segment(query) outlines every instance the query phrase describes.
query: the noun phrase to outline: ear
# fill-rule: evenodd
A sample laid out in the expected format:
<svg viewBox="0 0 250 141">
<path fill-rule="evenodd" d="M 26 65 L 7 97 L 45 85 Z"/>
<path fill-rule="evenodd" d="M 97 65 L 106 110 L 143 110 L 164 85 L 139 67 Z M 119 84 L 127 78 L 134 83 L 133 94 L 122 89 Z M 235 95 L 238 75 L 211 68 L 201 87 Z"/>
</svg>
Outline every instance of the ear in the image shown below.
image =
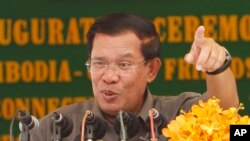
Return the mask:
<svg viewBox="0 0 250 141">
<path fill-rule="evenodd" d="M 155 58 L 153 59 L 148 62 L 149 68 L 148 76 L 147 81 L 149 83 L 153 81 L 156 77 L 161 66 L 161 62 L 160 58 Z"/>
</svg>

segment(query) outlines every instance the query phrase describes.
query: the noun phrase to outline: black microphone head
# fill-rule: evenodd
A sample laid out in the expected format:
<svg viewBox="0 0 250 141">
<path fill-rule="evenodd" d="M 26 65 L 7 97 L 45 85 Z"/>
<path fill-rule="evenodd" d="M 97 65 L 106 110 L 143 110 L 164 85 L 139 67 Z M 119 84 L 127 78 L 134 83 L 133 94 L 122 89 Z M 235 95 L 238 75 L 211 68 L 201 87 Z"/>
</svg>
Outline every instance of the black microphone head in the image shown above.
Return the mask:
<svg viewBox="0 0 250 141">
<path fill-rule="evenodd" d="M 85 139 L 89 139 L 89 137 L 93 139 L 94 140 L 101 139 L 105 134 L 107 129 L 107 125 L 108 126 L 106 122 L 97 116 L 95 116 L 93 112 L 89 111 L 86 112 L 88 112 L 87 115 L 85 123 Z M 93 135 L 90 134 L 94 133 L 93 134 Z M 91 130 L 93 131 L 88 131 Z M 90 137 L 91 136 L 93 137 Z"/>
<path fill-rule="evenodd" d="M 20 131 L 24 131 L 24 129 L 25 131 L 24 126 L 27 126 L 28 132 L 31 133 L 35 132 L 39 127 L 39 122 L 37 118 L 33 116 L 32 116 L 24 110 L 19 110 L 18 113 L 18 118 L 20 122 L 19 123 L 19 127 Z"/>
<path fill-rule="evenodd" d="M 140 122 L 136 115 L 133 114 L 128 112 L 122 112 L 123 121 L 125 128 L 125 129 L 127 133 L 127 138 L 129 139 L 133 137 L 139 132 L 140 128 Z M 120 135 L 121 130 L 121 126 L 120 119 L 119 115 L 118 115 L 114 125 L 115 130 L 118 135 Z"/>
<path fill-rule="evenodd" d="M 19 110 L 18 115 L 18 119 L 19 117 L 20 122 L 26 125 L 30 124 L 32 121 L 31 115 L 29 114 L 24 110 Z"/>
<path fill-rule="evenodd" d="M 162 135 L 162 129 L 166 127 L 167 123 L 167 121 L 163 116 L 163 115 L 159 113 L 156 109 L 153 108 L 152 110 L 153 112 L 153 116 L 154 124 L 158 131 L 158 134 L 161 135 Z M 150 127 L 151 129 L 150 124 L 150 117 L 148 116 L 146 120 L 146 126 L 149 132 L 150 132 Z"/>
<path fill-rule="evenodd" d="M 61 116 L 63 115 L 57 112 L 54 112 L 52 116 L 51 132 L 52 131 L 53 133 L 53 119 L 57 127 L 59 127 L 61 130 L 61 137 L 63 138 L 69 136 L 73 130 L 73 124 L 72 120 L 69 120 L 71 119 L 65 116 Z M 56 131 L 57 133 L 59 132 L 57 131 Z"/>
</svg>

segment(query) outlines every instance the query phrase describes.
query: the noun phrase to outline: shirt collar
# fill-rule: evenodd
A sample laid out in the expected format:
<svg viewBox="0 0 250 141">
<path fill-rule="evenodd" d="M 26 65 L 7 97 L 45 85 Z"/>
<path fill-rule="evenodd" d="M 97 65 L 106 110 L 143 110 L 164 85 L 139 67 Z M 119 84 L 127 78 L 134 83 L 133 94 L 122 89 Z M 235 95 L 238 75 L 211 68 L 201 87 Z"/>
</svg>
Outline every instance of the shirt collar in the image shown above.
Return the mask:
<svg viewBox="0 0 250 141">
<path fill-rule="evenodd" d="M 148 88 L 145 94 L 146 98 L 145 96 L 145 100 L 144 103 L 138 115 L 140 117 L 145 121 L 149 114 L 149 110 L 153 107 L 153 97 Z"/>
</svg>

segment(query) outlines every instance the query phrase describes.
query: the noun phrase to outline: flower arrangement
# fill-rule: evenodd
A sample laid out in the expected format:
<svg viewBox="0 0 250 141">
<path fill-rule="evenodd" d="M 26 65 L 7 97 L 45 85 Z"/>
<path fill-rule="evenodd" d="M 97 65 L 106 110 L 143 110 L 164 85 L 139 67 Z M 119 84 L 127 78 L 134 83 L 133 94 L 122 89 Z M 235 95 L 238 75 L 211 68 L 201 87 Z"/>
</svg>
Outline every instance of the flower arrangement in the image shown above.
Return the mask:
<svg viewBox="0 0 250 141">
<path fill-rule="evenodd" d="M 162 130 L 163 135 L 170 138 L 170 141 L 229 141 L 230 133 L 230 124 L 250 124 L 250 120 L 249 116 L 241 116 L 237 113 L 240 109 L 244 109 L 243 104 L 242 104 L 237 108 L 231 108 L 227 110 L 223 110 L 219 105 L 220 100 L 215 98 L 211 98 L 206 102 L 199 101 L 199 105 L 193 105 L 190 112 L 186 112 L 182 111 L 180 115 L 176 117 L 176 119 L 171 121 L 167 126 L 167 127 Z"/>
</svg>

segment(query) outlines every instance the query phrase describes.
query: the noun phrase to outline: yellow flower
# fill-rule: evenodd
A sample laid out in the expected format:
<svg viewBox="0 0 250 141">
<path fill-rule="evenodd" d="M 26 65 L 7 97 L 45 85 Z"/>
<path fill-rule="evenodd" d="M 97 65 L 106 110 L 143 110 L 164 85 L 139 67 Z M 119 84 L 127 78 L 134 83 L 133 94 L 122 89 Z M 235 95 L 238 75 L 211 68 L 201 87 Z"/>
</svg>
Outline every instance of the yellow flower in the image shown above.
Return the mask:
<svg viewBox="0 0 250 141">
<path fill-rule="evenodd" d="M 163 135 L 170 138 L 170 141 L 229 141 L 230 124 L 250 124 L 250 120 L 249 116 L 241 116 L 237 113 L 240 109 L 244 109 L 243 104 L 242 104 L 237 108 L 231 108 L 227 110 L 223 110 L 219 105 L 220 100 L 215 98 L 211 98 L 206 102 L 199 101 L 199 105 L 193 105 L 190 112 L 185 113 L 184 111 L 181 111 L 181 115 L 177 116 L 175 120 L 170 121 L 166 128 L 163 128 L 162 131 Z"/>
</svg>

